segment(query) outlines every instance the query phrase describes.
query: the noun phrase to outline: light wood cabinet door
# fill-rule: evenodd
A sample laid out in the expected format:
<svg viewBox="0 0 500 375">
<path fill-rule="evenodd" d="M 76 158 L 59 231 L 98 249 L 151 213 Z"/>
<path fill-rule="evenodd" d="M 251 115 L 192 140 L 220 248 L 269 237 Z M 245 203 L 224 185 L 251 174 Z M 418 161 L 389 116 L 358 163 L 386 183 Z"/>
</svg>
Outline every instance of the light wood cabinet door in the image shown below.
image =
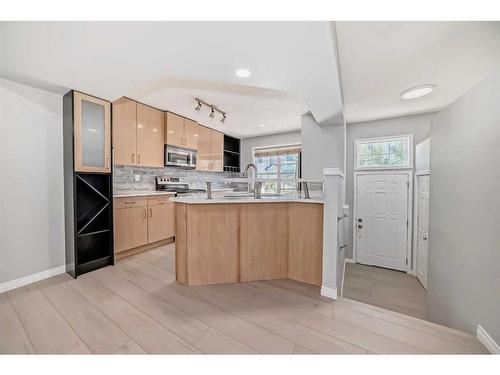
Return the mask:
<svg viewBox="0 0 500 375">
<path fill-rule="evenodd" d="M 186 222 L 188 232 L 187 245 L 187 285 L 200 285 L 237 282 L 238 278 L 238 204 L 193 204 L 187 205 Z"/>
<path fill-rule="evenodd" d="M 289 265 L 288 278 L 306 283 L 320 286 L 322 283 L 322 266 L 323 244 L 323 204 L 289 203 Z"/>
<path fill-rule="evenodd" d="M 252 204 L 240 204 L 240 282 L 287 278 L 288 274 L 288 203 L 276 203 L 268 204 L 252 203 Z"/>
<path fill-rule="evenodd" d="M 223 153 L 224 141 L 223 134 L 217 131 L 211 130 L 211 165 L 210 170 L 215 171 L 223 171 Z"/>
<path fill-rule="evenodd" d="M 76 172 L 96 172 L 111 173 L 111 103 L 79 92 L 74 92 L 73 98 L 74 102 L 74 167 Z"/>
<path fill-rule="evenodd" d="M 211 170 L 210 169 L 212 157 L 211 159 L 211 130 L 208 128 L 203 126 L 199 126 L 199 137 L 198 146 L 197 163 L 196 170 L 205 171 Z"/>
<path fill-rule="evenodd" d="M 200 125 L 194 121 L 185 118 L 184 123 L 184 131 L 185 139 L 184 146 L 188 148 L 198 150 L 199 132 Z"/>
<path fill-rule="evenodd" d="M 166 116 L 165 130 L 165 144 L 176 146 L 185 147 L 184 142 L 184 118 L 168 111 L 165 116 Z"/>
<path fill-rule="evenodd" d="M 164 167 L 164 113 L 161 111 L 137 102 L 137 166 L 158 167 Z"/>
<path fill-rule="evenodd" d="M 113 163 L 116 165 L 136 165 L 137 160 L 136 149 L 137 125 L 136 121 L 137 117 L 137 103 L 130 99 L 126 98 L 122 98 L 112 103 L 112 109 L 113 115 L 112 119 L 113 139 Z"/>
<path fill-rule="evenodd" d="M 152 243 L 175 236 L 175 203 L 171 203 L 161 203 L 154 205 L 148 207 L 148 242 Z"/>
<path fill-rule="evenodd" d="M 142 207 L 137 207 L 118 209 L 114 209 L 114 245 L 115 253 L 117 253 L 140 246 L 147 244 L 148 240 L 148 229 L 147 206 Z"/>
</svg>

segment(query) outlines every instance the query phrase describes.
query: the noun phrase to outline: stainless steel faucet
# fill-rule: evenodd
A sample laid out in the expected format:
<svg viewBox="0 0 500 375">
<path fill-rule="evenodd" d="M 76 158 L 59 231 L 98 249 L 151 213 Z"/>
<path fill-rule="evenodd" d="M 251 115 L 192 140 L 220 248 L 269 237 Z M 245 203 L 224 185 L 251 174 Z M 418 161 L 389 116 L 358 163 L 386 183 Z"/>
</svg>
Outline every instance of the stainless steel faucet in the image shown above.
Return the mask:
<svg viewBox="0 0 500 375">
<path fill-rule="evenodd" d="M 243 178 L 248 178 L 248 170 L 251 168 L 255 169 L 254 170 L 254 178 L 257 178 L 257 166 L 253 163 L 249 163 L 246 167 L 243 174 Z M 247 183 L 248 191 L 249 193 L 255 190 L 250 186 L 253 186 L 249 183 Z"/>
</svg>

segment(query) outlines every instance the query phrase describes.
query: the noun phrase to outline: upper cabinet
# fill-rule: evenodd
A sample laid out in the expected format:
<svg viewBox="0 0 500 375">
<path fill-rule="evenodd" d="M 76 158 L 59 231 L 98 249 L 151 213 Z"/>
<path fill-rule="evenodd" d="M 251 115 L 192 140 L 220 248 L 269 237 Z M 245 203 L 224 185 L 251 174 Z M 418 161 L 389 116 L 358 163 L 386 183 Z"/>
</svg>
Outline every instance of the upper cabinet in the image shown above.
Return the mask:
<svg viewBox="0 0 500 375">
<path fill-rule="evenodd" d="M 156 167 L 164 167 L 164 116 L 163 112 L 148 106 L 138 103 L 137 106 L 137 165 L 141 166 Z"/>
<path fill-rule="evenodd" d="M 212 164 L 210 170 L 215 171 L 223 171 L 223 157 L 224 137 L 223 133 L 217 131 L 211 130 L 211 144 Z"/>
<path fill-rule="evenodd" d="M 194 121 L 170 112 L 164 112 L 124 97 L 114 102 L 112 107 L 113 115 L 112 125 L 113 129 L 113 159 L 115 165 L 154 167 L 164 167 L 164 144 L 197 150 L 197 170 L 210 171 L 223 171 L 224 157 L 224 134 L 200 125 Z"/>
<path fill-rule="evenodd" d="M 94 172 L 111 173 L 111 105 L 109 102 L 87 95 L 78 92 L 74 92 L 73 101 L 74 99 L 74 169 L 78 172 Z"/>
<path fill-rule="evenodd" d="M 113 160 L 115 165 L 136 165 L 137 153 L 136 147 L 137 133 L 137 125 L 136 121 L 137 117 L 137 106 L 135 101 L 127 98 L 121 98 L 113 103 L 112 107 L 113 111 L 112 127 L 113 129 Z"/>
<path fill-rule="evenodd" d="M 185 147 L 192 149 L 198 150 L 199 134 L 200 125 L 194 121 L 188 119 L 184 119 L 184 129 Z"/>
<path fill-rule="evenodd" d="M 210 169 L 212 157 L 211 156 L 211 129 L 200 125 L 199 134 L 199 138 L 197 158 L 197 163 L 196 170 L 205 171 L 209 171 Z"/>
<path fill-rule="evenodd" d="M 222 133 L 203 126 L 199 126 L 197 165 L 197 170 L 204 171 L 223 171 L 223 149 L 224 137 Z"/>
<path fill-rule="evenodd" d="M 170 112 L 166 112 L 165 117 L 165 138 L 164 140 L 165 144 L 176 146 L 185 147 L 184 142 L 184 118 Z"/>
<path fill-rule="evenodd" d="M 113 138 L 114 164 L 119 165 L 125 165 L 151 167 L 164 167 L 164 117 L 163 112 L 154 108 L 136 102 L 127 98 L 122 98 L 113 103 Z"/>
<path fill-rule="evenodd" d="M 200 134 L 199 133 L 200 126 L 194 121 L 180 116 L 170 112 L 167 112 L 165 116 L 166 121 L 165 126 L 166 131 L 165 134 L 165 144 L 197 150 L 198 148 Z"/>
</svg>

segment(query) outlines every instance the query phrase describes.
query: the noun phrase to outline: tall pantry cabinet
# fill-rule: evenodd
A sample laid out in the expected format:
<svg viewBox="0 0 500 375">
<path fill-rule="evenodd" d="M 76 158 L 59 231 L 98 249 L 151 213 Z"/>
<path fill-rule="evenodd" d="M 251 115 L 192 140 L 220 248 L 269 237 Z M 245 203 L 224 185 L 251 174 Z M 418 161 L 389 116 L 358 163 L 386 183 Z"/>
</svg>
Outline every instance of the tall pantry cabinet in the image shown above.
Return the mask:
<svg viewBox="0 0 500 375">
<path fill-rule="evenodd" d="M 111 103 L 101 99 L 75 91 L 70 91 L 63 97 L 64 180 L 66 271 L 75 278 L 79 275 L 114 263 L 113 245 L 111 143 Z"/>
</svg>

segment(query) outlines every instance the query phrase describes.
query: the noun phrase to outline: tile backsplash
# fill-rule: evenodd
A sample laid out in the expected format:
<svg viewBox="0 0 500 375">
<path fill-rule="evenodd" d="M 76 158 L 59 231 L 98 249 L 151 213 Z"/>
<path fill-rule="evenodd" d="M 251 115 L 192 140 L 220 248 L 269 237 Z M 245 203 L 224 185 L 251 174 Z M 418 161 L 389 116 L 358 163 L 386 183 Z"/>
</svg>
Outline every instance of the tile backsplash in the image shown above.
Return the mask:
<svg viewBox="0 0 500 375">
<path fill-rule="evenodd" d="M 240 173 L 228 172 L 210 172 L 189 170 L 173 167 L 155 168 L 124 166 L 113 166 L 113 189 L 115 192 L 127 190 L 155 190 L 155 176 L 179 177 L 183 183 L 188 183 L 190 188 L 206 188 L 205 180 L 210 177 L 220 177 L 224 178 L 239 177 Z M 134 181 L 134 175 L 139 175 L 139 181 Z"/>
</svg>

